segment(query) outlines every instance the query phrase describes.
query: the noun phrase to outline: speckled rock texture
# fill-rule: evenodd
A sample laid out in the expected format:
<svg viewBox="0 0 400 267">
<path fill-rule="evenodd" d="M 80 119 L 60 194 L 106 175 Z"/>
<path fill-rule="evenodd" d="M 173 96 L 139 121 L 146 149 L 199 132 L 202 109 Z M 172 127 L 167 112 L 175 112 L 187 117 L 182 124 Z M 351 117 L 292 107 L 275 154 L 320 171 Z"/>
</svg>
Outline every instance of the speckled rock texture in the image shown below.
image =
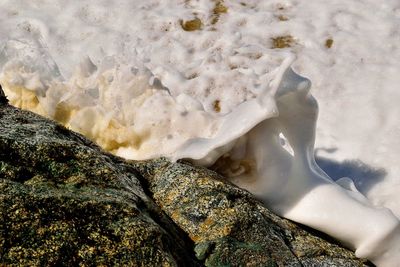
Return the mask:
<svg viewBox="0 0 400 267">
<path fill-rule="evenodd" d="M 22 111 L 7 105 L 0 104 L 0 266 L 201 266 L 195 258 L 190 239 L 147 197 L 135 175 L 134 169 L 118 159 L 103 152 L 96 146 L 81 136 L 30 112 Z"/>
<path fill-rule="evenodd" d="M 128 162 L 107 153 L 80 135 L 72 132 L 57 124 L 32 113 L 9 106 L 5 97 L 0 95 L 0 176 L 0 266 L 205 266 L 372 266 L 367 262 L 356 259 L 353 253 L 339 246 L 319 233 L 298 226 L 271 213 L 247 192 L 230 184 L 215 172 L 185 163 L 171 163 L 164 159 L 140 162 Z"/>
<path fill-rule="evenodd" d="M 146 179 L 148 188 L 156 202 L 177 225 L 186 232 L 195 243 L 195 250 L 197 258 L 203 260 L 206 266 L 366 266 L 374 266 L 368 262 L 357 259 L 352 252 L 341 247 L 328 237 L 311 229 L 302 228 L 291 222 L 275 215 L 267 209 L 249 193 L 226 182 L 223 177 L 208 169 L 192 166 L 187 163 L 170 163 L 165 160 L 159 159 L 151 163 L 147 162 L 134 162 L 135 167 Z"/>
</svg>

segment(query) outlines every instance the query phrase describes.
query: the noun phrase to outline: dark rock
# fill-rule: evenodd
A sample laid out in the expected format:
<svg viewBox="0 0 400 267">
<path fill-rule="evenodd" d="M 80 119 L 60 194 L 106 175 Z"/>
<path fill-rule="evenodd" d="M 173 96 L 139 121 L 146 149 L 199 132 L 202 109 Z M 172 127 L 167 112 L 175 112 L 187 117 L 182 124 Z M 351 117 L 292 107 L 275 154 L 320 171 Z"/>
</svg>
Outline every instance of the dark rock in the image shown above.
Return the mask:
<svg viewBox="0 0 400 267">
<path fill-rule="evenodd" d="M 0 86 L 0 105 L 5 104 L 9 103 L 8 102 L 8 100 L 5 95 L 5 94 L 2 89 L 1 84 Z"/>
<path fill-rule="evenodd" d="M 275 215 L 268 210 L 249 193 L 234 186 L 225 181 L 223 177 L 205 168 L 195 167 L 185 163 L 177 163 L 173 164 L 159 159 L 152 163 L 146 162 L 133 162 L 138 170 L 150 170 L 145 177 L 154 200 L 190 237 L 195 243 L 195 251 L 198 258 L 205 261 L 205 266 L 368 266 L 367 262 L 357 259 L 352 252 L 322 238 L 316 235 L 323 235 L 312 230 L 313 234 L 293 223 Z"/>
<path fill-rule="evenodd" d="M 61 126 L 34 114 L 5 105 L 0 107 L 0 265 L 31 266 L 75 266 L 79 265 L 92 266 L 104 265 L 157 266 L 198 266 L 190 248 L 192 244 L 183 238 L 184 236 L 171 220 L 164 215 L 145 194 L 132 168 L 118 159 L 101 151 L 98 147 L 78 134 L 73 133 Z"/>
<path fill-rule="evenodd" d="M 35 114 L 17 109 L 6 104 L 0 106 L 0 265 L 31 266 L 64 265 L 120 265 L 143 266 L 198 266 L 200 261 L 207 266 L 363 266 L 366 262 L 356 259 L 353 253 L 324 238 L 314 231 L 304 229 L 271 213 L 247 192 L 232 185 L 212 171 L 185 163 L 171 163 L 164 159 L 140 162 L 128 162 L 104 152 L 87 139 Z"/>
</svg>

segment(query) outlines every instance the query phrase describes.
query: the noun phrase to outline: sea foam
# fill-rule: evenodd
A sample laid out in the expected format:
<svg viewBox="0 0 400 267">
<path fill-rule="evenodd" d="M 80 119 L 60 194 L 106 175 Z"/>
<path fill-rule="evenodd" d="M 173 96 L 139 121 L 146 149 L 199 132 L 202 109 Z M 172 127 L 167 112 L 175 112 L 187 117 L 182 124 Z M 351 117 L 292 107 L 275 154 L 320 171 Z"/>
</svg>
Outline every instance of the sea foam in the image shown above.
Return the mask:
<svg viewBox="0 0 400 267">
<path fill-rule="evenodd" d="M 315 100 L 309 93 L 311 85 L 309 80 L 296 74 L 291 68 L 296 56 L 284 48 L 296 45 L 294 38 L 286 34 L 278 34 L 279 12 L 285 6 L 261 1 L 231 2 L 225 1 L 181 1 L 173 4 L 163 1 L 132 1 L 118 0 L 111 4 L 106 1 L 93 5 L 86 0 L 67 4 L 63 1 L 30 1 L 26 3 L 10 1 L 1 5 L 0 45 L 1 83 L 12 104 L 57 120 L 69 128 L 85 135 L 112 153 L 130 159 L 146 159 L 164 156 L 172 160 L 185 159 L 217 169 L 237 185 L 250 191 L 280 215 L 328 233 L 356 251 L 357 256 L 369 258 L 380 266 L 391 266 L 398 261 L 400 242 L 399 221 L 389 210 L 374 207 L 349 180 L 343 179 L 336 184 L 315 163 L 313 152 L 318 108 Z"/>
</svg>

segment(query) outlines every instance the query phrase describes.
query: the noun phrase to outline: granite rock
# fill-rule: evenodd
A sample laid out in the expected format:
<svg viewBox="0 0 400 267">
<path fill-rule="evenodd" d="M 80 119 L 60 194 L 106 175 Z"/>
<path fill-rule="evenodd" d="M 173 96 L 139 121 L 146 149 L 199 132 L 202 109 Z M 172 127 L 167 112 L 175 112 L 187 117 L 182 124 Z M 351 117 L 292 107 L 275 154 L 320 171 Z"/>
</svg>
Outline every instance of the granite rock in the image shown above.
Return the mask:
<svg viewBox="0 0 400 267">
<path fill-rule="evenodd" d="M 22 111 L 7 105 L 0 105 L 0 266 L 119 266 L 200 266 L 194 255 L 192 242 L 186 236 L 146 195 L 132 167 L 117 158 L 102 151 L 95 145 L 78 134 L 73 133 L 59 125 L 27 111 Z"/>
<path fill-rule="evenodd" d="M 371 266 L 370 263 L 356 258 L 352 252 L 342 247 L 336 242 L 323 234 L 311 229 L 300 226 L 288 220 L 278 217 L 266 208 L 248 192 L 238 188 L 228 182 L 221 176 L 210 170 L 194 166 L 184 162 L 173 164 L 161 158 L 152 162 L 133 162 L 137 169 L 146 178 L 146 186 L 149 190 L 153 199 L 180 228 L 184 230 L 195 243 L 195 251 L 198 259 L 203 260 L 206 266 Z"/>
<path fill-rule="evenodd" d="M 353 252 L 339 246 L 336 242 L 317 232 L 300 226 L 273 214 L 249 193 L 232 185 L 213 171 L 184 162 L 172 163 L 163 158 L 147 161 L 126 161 L 103 151 L 90 141 L 56 123 L 27 111 L 23 111 L 8 105 L 4 95 L 0 95 L 3 99 L 0 103 L 0 265 L 29 266 L 45 266 L 50 265 L 71 266 L 117 265 L 138 266 L 367 266 L 372 265 L 355 257 Z"/>
</svg>

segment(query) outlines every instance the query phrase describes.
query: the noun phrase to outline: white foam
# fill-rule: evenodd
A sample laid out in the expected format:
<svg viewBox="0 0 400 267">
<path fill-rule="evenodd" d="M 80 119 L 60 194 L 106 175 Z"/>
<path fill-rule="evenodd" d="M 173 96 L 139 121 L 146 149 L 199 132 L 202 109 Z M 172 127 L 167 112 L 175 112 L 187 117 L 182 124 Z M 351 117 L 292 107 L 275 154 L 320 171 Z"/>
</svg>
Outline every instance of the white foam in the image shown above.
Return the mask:
<svg viewBox="0 0 400 267">
<path fill-rule="evenodd" d="M 11 103 L 57 120 L 74 130 L 84 134 L 111 152 L 129 159 L 143 159 L 166 156 L 172 159 L 188 158 L 202 165 L 218 165 L 222 158 L 230 163 L 219 166 L 236 184 L 250 190 L 279 214 L 330 234 L 355 250 L 358 257 L 367 257 L 381 266 L 392 266 L 398 259 L 400 242 L 397 218 L 388 211 L 373 206 L 369 201 L 389 207 L 399 216 L 397 151 L 400 147 L 398 121 L 400 111 L 396 102 L 400 56 L 398 28 L 400 5 L 396 0 L 379 3 L 372 0 L 362 1 L 247 1 L 242 3 L 231 1 L 182 1 L 172 4 L 167 1 L 98 1 L 95 5 L 88 0 L 69 2 L 62 1 L 12 0 L 0 3 L 0 80 Z M 358 159 L 374 167 L 384 167 L 388 178 L 371 189 L 372 180 L 362 187 L 363 177 L 352 177 L 334 183 L 315 163 L 313 155 L 316 104 L 308 92 L 311 83 L 290 70 L 295 54 L 299 57 L 293 66 L 297 71 L 312 78 L 315 94 L 322 104 L 320 125 L 316 132 L 318 151 L 334 151 L 319 154 L 334 160 Z M 383 71 L 387 74 L 383 80 L 380 75 Z M 283 50 L 276 46 L 290 46 Z"/>
<path fill-rule="evenodd" d="M 129 158 L 144 159 L 162 155 L 172 155 L 180 144 L 193 137 L 209 137 L 220 127 L 228 127 L 223 117 L 240 104 L 252 99 L 268 102 L 264 111 L 250 120 L 233 134 L 235 139 L 263 119 L 277 115 L 273 107 L 274 92 L 279 84 L 281 75 L 293 59 L 293 55 L 283 51 L 274 51 L 270 46 L 272 35 L 264 27 L 274 16 L 268 8 L 260 8 L 258 16 L 250 16 L 254 11 L 237 3 L 223 3 L 232 16 L 223 16 L 225 11 L 215 12 L 216 3 L 211 1 L 189 2 L 173 5 L 159 1 L 133 2 L 122 1 L 92 5 L 87 2 L 66 4 L 62 1 L 46 2 L 10 2 L 2 4 L 0 33 L 2 31 L 3 49 L 0 59 L 4 64 L 2 78 L 5 89 L 9 91 L 11 102 L 21 107 L 29 108 L 49 117 L 60 117 L 67 126 L 88 136 L 101 145 L 119 155 Z M 201 19 L 201 29 L 185 32 L 183 24 L 196 18 Z M 197 103 L 195 110 L 187 104 L 180 104 L 178 99 L 191 99 Z M 222 137 L 219 145 L 226 142 Z M 139 77 L 134 71 L 140 71 Z M 32 93 L 38 94 L 38 100 Z"/>
</svg>

